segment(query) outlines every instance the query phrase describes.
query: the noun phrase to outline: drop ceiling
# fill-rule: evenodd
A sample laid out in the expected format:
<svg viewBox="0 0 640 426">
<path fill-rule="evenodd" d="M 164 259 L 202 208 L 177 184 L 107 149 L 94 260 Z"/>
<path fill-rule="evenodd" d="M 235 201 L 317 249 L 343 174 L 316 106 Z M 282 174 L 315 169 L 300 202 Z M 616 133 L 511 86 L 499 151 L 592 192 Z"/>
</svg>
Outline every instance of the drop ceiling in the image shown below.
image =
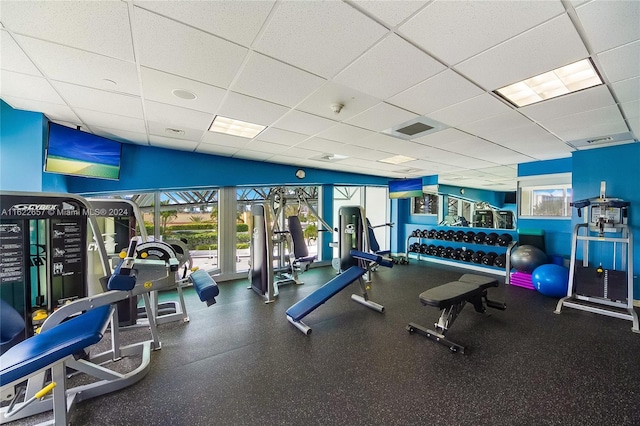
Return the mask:
<svg viewBox="0 0 640 426">
<path fill-rule="evenodd" d="M 416 1 L 128 1 L 18 2 L 3 0 L 0 9 L 0 97 L 14 108 L 40 112 L 53 121 L 127 143 L 291 165 L 353 172 L 395 178 L 438 175 L 441 183 L 499 190 L 514 190 L 517 163 L 568 157 L 577 150 L 639 141 L 640 120 L 640 1 L 627 1 Z M 518 109 L 492 92 L 499 88 L 587 57 L 591 59 L 605 84 Z M 216 114 L 266 126 L 266 130 L 251 140 L 207 131 Z M 443 124 L 436 132 L 394 139 L 388 130 L 421 120 Z M 395 155 L 414 159 L 398 165 L 379 162 Z M 194 100 L 174 95 L 175 90 L 195 93 Z M 338 114 L 331 106 L 344 105 Z"/>
</svg>

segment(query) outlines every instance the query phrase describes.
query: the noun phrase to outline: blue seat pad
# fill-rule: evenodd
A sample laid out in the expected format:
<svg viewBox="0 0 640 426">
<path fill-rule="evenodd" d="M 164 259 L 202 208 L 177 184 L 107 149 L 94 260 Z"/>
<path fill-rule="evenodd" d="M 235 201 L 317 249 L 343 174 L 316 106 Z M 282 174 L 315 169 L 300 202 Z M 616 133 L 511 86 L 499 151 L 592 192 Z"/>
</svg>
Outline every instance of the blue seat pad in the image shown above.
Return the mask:
<svg viewBox="0 0 640 426">
<path fill-rule="evenodd" d="M 98 307 L 76 317 L 70 319 L 50 329 L 28 339 L 11 348 L 0 357 L 0 386 L 1 386 L 27 376 L 39 370 L 100 341 L 110 315 L 110 305 Z"/>
<path fill-rule="evenodd" d="M 201 301 L 205 302 L 214 298 L 219 295 L 219 289 L 216 283 L 210 275 L 205 271 L 200 269 L 193 272 L 190 277 L 195 289 L 198 294 Z"/>
<path fill-rule="evenodd" d="M 352 257 L 360 258 L 374 262 L 382 266 L 393 268 L 393 262 L 385 259 L 378 255 L 370 253 L 360 251 L 356 250 L 351 250 L 350 253 Z"/>
<path fill-rule="evenodd" d="M 297 322 L 326 301 L 360 277 L 367 271 L 358 266 L 353 266 L 331 280 L 286 310 L 286 315 L 290 317 Z"/>
</svg>

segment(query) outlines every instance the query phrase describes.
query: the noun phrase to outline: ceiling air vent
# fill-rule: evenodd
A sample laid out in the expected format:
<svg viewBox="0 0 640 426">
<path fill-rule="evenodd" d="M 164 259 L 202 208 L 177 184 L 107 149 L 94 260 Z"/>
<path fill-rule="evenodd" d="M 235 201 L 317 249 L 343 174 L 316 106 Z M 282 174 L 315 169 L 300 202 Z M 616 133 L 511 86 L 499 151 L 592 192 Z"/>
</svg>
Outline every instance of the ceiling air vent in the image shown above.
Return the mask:
<svg viewBox="0 0 640 426">
<path fill-rule="evenodd" d="M 600 147 L 604 145 L 608 145 L 611 146 L 621 144 L 634 142 L 635 140 L 631 132 L 626 132 L 617 134 L 582 139 L 578 140 L 568 141 L 566 142 L 577 149 L 586 149 Z"/>
<path fill-rule="evenodd" d="M 409 140 L 414 139 L 446 129 L 449 126 L 423 116 L 421 116 L 383 131 L 383 133 L 402 139 Z"/>
</svg>

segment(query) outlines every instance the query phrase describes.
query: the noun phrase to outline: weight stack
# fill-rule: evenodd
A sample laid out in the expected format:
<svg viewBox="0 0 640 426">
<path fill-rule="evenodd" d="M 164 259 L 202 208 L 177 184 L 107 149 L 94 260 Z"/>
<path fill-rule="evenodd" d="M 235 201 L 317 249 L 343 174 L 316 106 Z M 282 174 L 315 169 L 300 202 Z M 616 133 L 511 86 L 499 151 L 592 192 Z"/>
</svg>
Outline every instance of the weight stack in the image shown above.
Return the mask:
<svg viewBox="0 0 640 426">
<path fill-rule="evenodd" d="M 513 285 L 525 288 L 532 290 L 535 290 L 532 280 L 532 275 L 527 273 L 519 272 L 513 272 L 510 276 L 510 284 Z"/>
</svg>

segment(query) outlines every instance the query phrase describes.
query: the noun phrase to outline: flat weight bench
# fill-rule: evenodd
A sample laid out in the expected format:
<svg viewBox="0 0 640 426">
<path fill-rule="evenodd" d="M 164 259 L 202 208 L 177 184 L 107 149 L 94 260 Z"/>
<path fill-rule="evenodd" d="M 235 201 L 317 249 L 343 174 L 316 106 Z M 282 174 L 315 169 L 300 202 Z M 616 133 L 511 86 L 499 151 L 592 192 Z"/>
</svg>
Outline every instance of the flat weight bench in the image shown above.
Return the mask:
<svg viewBox="0 0 640 426">
<path fill-rule="evenodd" d="M 415 332 L 444 345 L 448 346 L 451 351 L 464 353 L 465 347 L 451 341 L 444 336 L 468 301 L 473 305 L 477 313 L 485 313 L 486 306 L 502 310 L 506 310 L 506 304 L 487 299 L 487 288 L 498 286 L 498 281 L 492 278 L 470 274 L 465 274 L 457 281 L 441 285 L 421 293 L 419 297 L 421 303 L 426 306 L 433 306 L 442 310 L 440 318 L 435 325 L 436 331 L 424 327 L 414 323 L 409 323 L 407 329 L 410 333 Z"/>
<path fill-rule="evenodd" d="M 306 335 L 311 334 L 311 328 L 302 322 L 303 318 L 353 282 L 359 279 L 363 295 L 351 294 L 352 300 L 379 312 L 384 312 L 384 307 L 368 299 L 366 287 L 361 277 L 366 273 L 366 269 L 361 266 L 353 266 L 351 267 L 287 309 L 286 313 L 287 319 L 290 322 Z M 373 261 L 383 266 L 389 267 L 393 267 L 393 262 L 384 259 L 380 256 L 355 250 L 351 250 L 351 255 L 359 260 L 360 264 L 367 261 Z"/>
<path fill-rule="evenodd" d="M 199 269 L 188 275 L 201 301 L 206 303 L 208 307 L 216 303 L 215 297 L 219 295 L 219 289 L 216 282 L 213 279 L 205 270 Z"/>
</svg>

